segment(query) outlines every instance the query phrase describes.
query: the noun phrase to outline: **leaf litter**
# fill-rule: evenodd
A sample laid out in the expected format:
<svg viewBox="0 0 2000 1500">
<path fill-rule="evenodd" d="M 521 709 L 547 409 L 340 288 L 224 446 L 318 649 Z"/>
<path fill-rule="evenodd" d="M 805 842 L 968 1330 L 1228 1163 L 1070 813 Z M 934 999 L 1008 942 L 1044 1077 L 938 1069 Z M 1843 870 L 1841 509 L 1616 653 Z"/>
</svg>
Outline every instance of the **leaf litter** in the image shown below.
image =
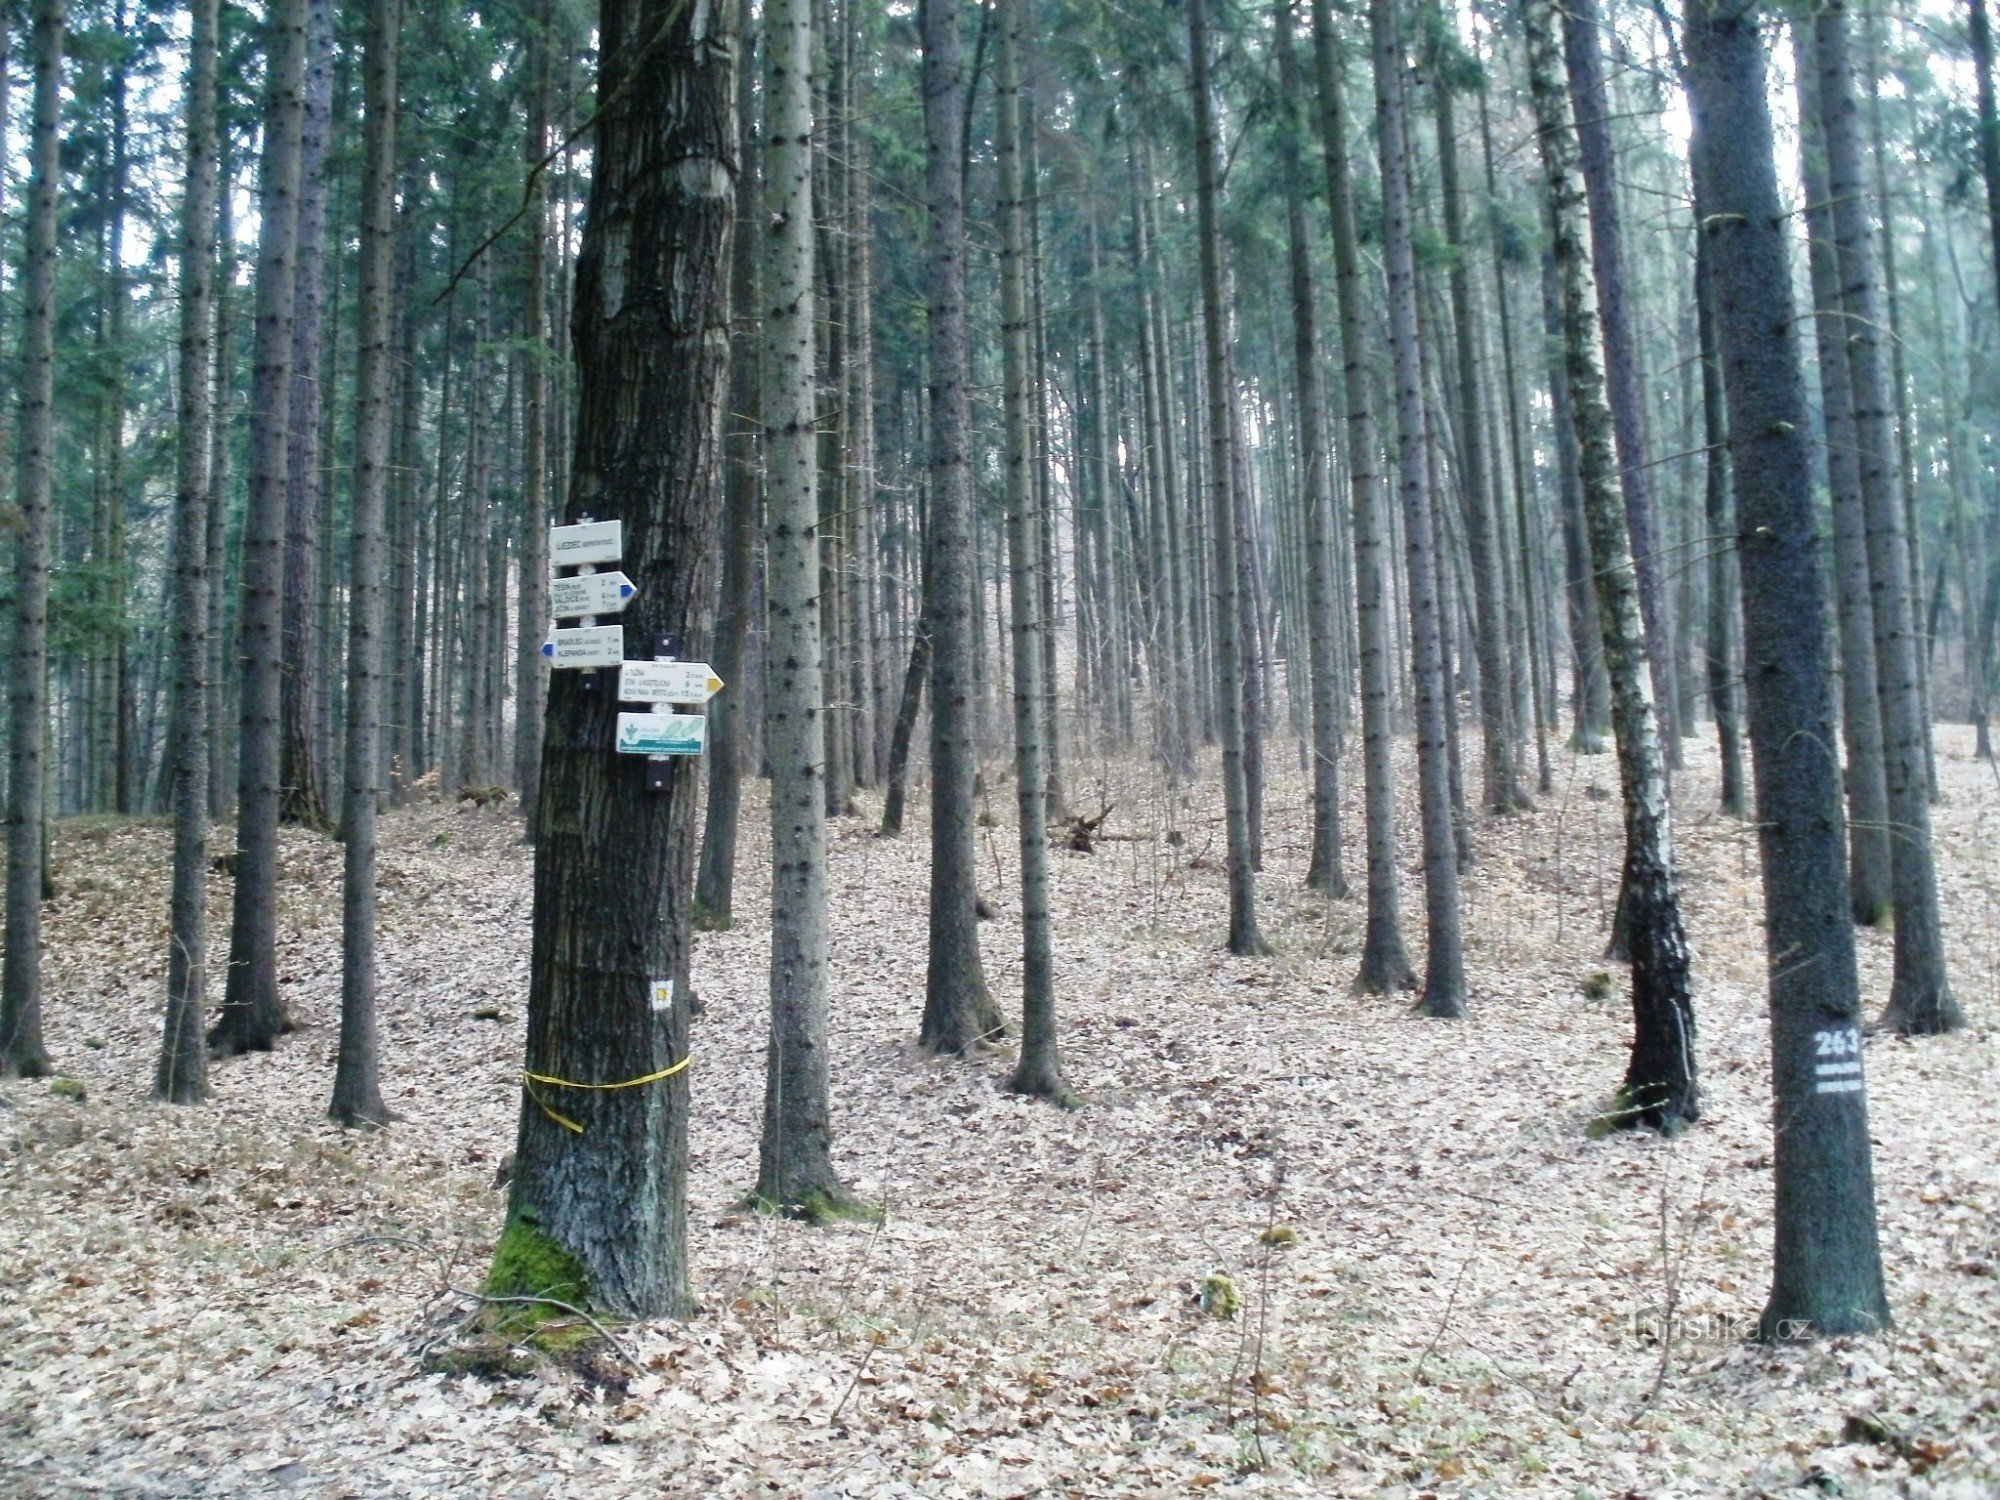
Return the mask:
<svg viewBox="0 0 2000 1500">
<path fill-rule="evenodd" d="M 1463 1023 L 1425 1021 L 1400 997 L 1351 996 L 1363 904 L 1304 893 L 1306 788 L 1273 746 L 1260 893 L 1272 959 L 1225 956 L 1220 811 L 1211 786 L 1173 789 L 1138 762 L 1074 760 L 1071 798 L 1114 808 L 1094 847 L 1054 858 L 1058 999 L 1068 1080 L 1088 1104 L 1066 1113 L 1004 1094 L 1007 1047 L 970 1062 L 926 1060 L 913 1046 L 924 975 L 926 852 L 920 795 L 904 837 L 881 841 L 862 817 L 833 825 L 831 1034 L 838 1160 L 882 1221 L 818 1229 L 744 1212 L 761 1102 L 768 950 L 765 803 L 746 799 L 734 931 L 699 937 L 689 1225 L 699 1317 L 617 1330 L 632 1360 L 448 1374 L 433 1356 L 488 1262 L 506 1204 L 495 1171 L 513 1143 L 525 1004 L 531 859 L 509 814 L 427 804 L 385 818 L 381 864 L 381 997 L 388 1131 L 345 1133 L 325 1120 L 339 1005 L 338 848 L 286 832 L 280 977 L 300 1028 L 271 1052 L 218 1065 L 211 1105 L 177 1110 L 148 1100 L 164 978 L 168 828 L 139 820 L 58 823 L 46 939 L 48 1043 L 82 1101 L 33 1080 L 0 1084 L 0 1220 L 11 1294 L 0 1306 L 0 1490 L 20 1495 L 1389 1495 L 1915 1495 L 1968 1500 L 2000 1490 L 2000 1068 L 2000 784 L 1959 729 L 1941 729 L 1936 839 L 1953 974 L 1971 1024 L 1955 1037 L 1867 1045 L 1883 1246 L 1896 1325 L 1886 1336 L 1769 1348 L 1744 1342 L 1769 1279 L 1771 1141 L 1755 833 L 1715 814 L 1713 745 L 1692 742 L 1676 796 L 1700 1017 L 1705 1119 L 1679 1140 L 1585 1134 L 1623 1073 L 1624 982 L 1589 1000 L 1615 895 L 1619 827 L 1612 760 L 1558 755 L 1556 789 L 1529 815 L 1478 822 L 1478 861 L 1464 883 L 1472 1005 Z M 981 838 L 987 980 L 1010 1009 L 1019 986 L 1010 785 L 991 760 Z M 1405 939 L 1422 960 L 1417 829 L 1400 809 Z M 1889 937 L 1859 934 L 1870 1010 L 1887 993 Z M 1349 877 L 1359 887 L 1359 773 L 1345 765 Z M 211 880 L 212 945 L 226 948 L 227 880 Z"/>
</svg>

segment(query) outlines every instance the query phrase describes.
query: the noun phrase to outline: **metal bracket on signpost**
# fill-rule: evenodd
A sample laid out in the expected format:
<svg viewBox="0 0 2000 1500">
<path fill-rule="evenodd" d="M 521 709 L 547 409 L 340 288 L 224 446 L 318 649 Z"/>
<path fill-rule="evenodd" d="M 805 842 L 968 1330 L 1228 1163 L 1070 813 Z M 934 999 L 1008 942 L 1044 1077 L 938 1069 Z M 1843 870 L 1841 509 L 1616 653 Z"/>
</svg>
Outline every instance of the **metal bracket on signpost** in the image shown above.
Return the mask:
<svg viewBox="0 0 2000 1500">
<path fill-rule="evenodd" d="M 669 787 L 671 757 L 655 755 L 647 757 L 645 768 L 646 788 L 649 793 L 665 792 Z M 655 636 L 653 646 L 653 659 L 657 662 L 668 662 L 680 660 L 681 644 L 677 635 L 662 633 Z M 648 702 L 650 712 L 663 713 L 671 712 L 671 704 L 664 702 Z"/>
<path fill-rule="evenodd" d="M 581 691 L 595 695 L 601 688 L 601 674 L 597 669 L 591 669 L 581 674 L 579 686 Z M 586 563 L 578 567 L 576 576 L 590 576 L 598 572 L 595 564 Z M 581 627 L 595 627 L 599 621 L 596 615 L 585 615 L 580 617 L 578 622 Z M 578 516 L 579 524 L 587 524 L 596 519 L 586 511 Z"/>
</svg>

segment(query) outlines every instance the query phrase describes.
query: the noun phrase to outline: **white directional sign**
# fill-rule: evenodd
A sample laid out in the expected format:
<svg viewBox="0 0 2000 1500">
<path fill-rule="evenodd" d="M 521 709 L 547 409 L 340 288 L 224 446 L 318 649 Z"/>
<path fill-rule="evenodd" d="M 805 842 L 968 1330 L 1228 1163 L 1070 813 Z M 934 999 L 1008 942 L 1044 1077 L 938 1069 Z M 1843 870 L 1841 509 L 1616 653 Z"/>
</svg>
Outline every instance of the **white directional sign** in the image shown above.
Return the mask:
<svg viewBox="0 0 2000 1500">
<path fill-rule="evenodd" d="M 619 713 L 617 720 L 616 750 L 620 753 L 655 756 L 700 755 L 705 747 L 706 716 L 663 713 Z"/>
<path fill-rule="evenodd" d="M 552 579 L 549 586 L 550 613 L 557 618 L 614 614 L 622 612 L 637 590 L 625 574 L 614 571 Z"/>
<path fill-rule="evenodd" d="M 621 625 L 555 629 L 542 649 L 554 668 L 596 668 L 620 665 L 624 651 L 624 633 Z"/>
<path fill-rule="evenodd" d="M 672 661 L 625 661 L 621 667 L 618 696 L 621 701 L 657 703 L 704 703 L 722 689 L 724 684 L 707 663 Z"/>
<path fill-rule="evenodd" d="M 552 527 L 550 534 L 550 563 L 556 567 L 578 566 L 617 561 L 622 557 L 622 521 L 611 520 Z"/>
</svg>

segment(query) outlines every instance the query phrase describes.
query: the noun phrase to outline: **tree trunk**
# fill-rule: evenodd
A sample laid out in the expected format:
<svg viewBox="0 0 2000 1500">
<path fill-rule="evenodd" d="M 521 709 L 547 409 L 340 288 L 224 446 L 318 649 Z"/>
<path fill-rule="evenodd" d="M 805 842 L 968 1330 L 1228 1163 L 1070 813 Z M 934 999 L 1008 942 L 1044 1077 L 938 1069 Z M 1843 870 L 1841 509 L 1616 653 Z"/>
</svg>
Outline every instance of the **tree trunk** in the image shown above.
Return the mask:
<svg viewBox="0 0 2000 1500">
<path fill-rule="evenodd" d="M 1214 652 L 1222 749 L 1229 905 L 1228 951 L 1242 957 L 1270 952 L 1258 926 L 1251 820 L 1241 606 L 1226 307 L 1224 303 L 1219 193 L 1206 0 L 1188 0 L 1194 114 L 1202 321 L 1206 378 L 1209 502 Z"/>
<path fill-rule="evenodd" d="M 222 1011 L 208 1038 L 220 1058 L 245 1050 L 266 1050 L 292 1026 L 278 984 L 276 958 L 277 833 L 280 813 L 280 689 L 290 396 L 307 0 L 272 0 L 266 23 L 267 90 L 261 182 L 251 429 L 251 471 L 243 543 L 240 649 L 243 661 L 236 854 L 230 954 Z"/>
<path fill-rule="evenodd" d="M 768 543 L 767 735 L 771 768 L 772 894 L 771 898 L 770 1023 L 758 1178 L 752 1199 L 764 1208 L 814 1220 L 838 1216 L 850 1202 L 832 1163 L 827 1043 L 826 746 L 829 730 L 822 704 L 820 510 L 815 411 L 813 120 L 811 0 L 767 0 L 765 11 L 762 393 L 760 416 L 767 473 Z"/>
<path fill-rule="evenodd" d="M 1872 586 L 1888 812 L 1895 833 L 1890 842 L 1894 912 L 1894 975 L 1889 1003 L 1878 1024 L 1906 1034 L 1934 1034 L 1957 1029 L 1964 1021 L 1948 983 L 1932 848 L 1924 719 L 1904 511 L 1895 476 L 1894 420 L 1883 362 L 1880 286 L 1867 214 L 1844 0 L 1830 0 L 1813 21 L 1835 237 L 1842 279 L 1854 421 Z"/>
<path fill-rule="evenodd" d="M 1020 1057 L 1007 1086 L 1013 1091 L 1065 1104 L 1071 1100 L 1063 1081 L 1057 1040 L 1050 904 L 1046 789 L 1042 745 L 1043 698 L 1038 573 L 1041 552 L 1037 541 L 1031 412 L 1032 380 L 1027 282 L 1020 61 L 1023 0 L 998 0 L 996 84 L 1003 385 L 1004 469 L 1012 658 L 1012 690 L 1023 950 L 1023 1013 Z"/>
<path fill-rule="evenodd" d="M 696 768 L 682 758 L 654 771 L 644 759 L 612 753 L 617 704 L 573 670 L 552 681 L 542 775 L 524 1088 L 509 1213 L 487 1289 L 494 1294 L 553 1295 L 633 1317 L 689 1314 L 686 1220 L 690 912 L 697 792 Z M 572 322 L 579 384 L 569 516 L 623 521 L 624 568 L 638 588 L 625 628 L 641 642 L 703 647 L 715 583 L 709 569 L 720 506 L 716 472 L 727 371 L 728 270 L 735 164 L 733 14 L 693 11 L 670 0 L 603 0 L 599 97 L 619 104 L 599 117 Z"/>
<path fill-rule="evenodd" d="M 1892 864 L 1880 696 L 1866 523 L 1839 261 L 1829 194 L 1817 70 L 1805 65 L 1798 78 L 1806 223 L 1825 439 L 1824 450 L 1831 505 L 1848 816 L 1849 890 L 1856 922 L 1870 927 L 1887 921 L 1890 909 Z M 1812 27 L 1808 21 L 1797 30 L 1799 58 L 1812 58 Z"/>
<path fill-rule="evenodd" d="M 1610 115 L 1600 49 L 1604 19 L 1597 0 L 1569 0 L 1562 12 L 1563 38 L 1579 148 L 1579 164 L 1588 199 L 1589 242 L 1599 293 L 1608 402 L 1612 413 L 1619 474 L 1637 577 L 1649 668 L 1663 746 L 1670 766 L 1679 766 L 1681 755 L 1675 717 L 1670 623 L 1659 575 L 1657 520 L 1653 503 L 1642 376 L 1634 317 L 1628 297 L 1628 278 Z"/>
<path fill-rule="evenodd" d="M 341 820 L 344 841 L 341 1022 L 330 1117 L 344 1126 L 380 1126 L 391 1118 L 381 1095 L 376 1019 L 376 811 L 382 788 L 381 725 L 385 534 L 392 428 L 392 313 L 396 242 L 397 74 L 402 0 L 369 0 L 364 68 L 365 120 L 355 414 L 343 806 Z"/>
<path fill-rule="evenodd" d="M 958 0 L 926 0 L 922 8 L 922 91 L 927 143 L 931 499 L 926 537 L 925 610 L 930 630 L 932 821 L 928 973 L 920 1042 L 933 1052 L 966 1053 L 1002 1028 L 984 979 L 978 940 L 974 806 L 977 759 L 973 644 L 968 362 L 965 295 L 964 163 L 960 148 L 964 111 Z"/>
<path fill-rule="evenodd" d="M 1448 281 L 1456 359 L 1456 417 L 1459 485 L 1472 584 L 1482 737 L 1482 799 L 1489 811 L 1505 814 L 1520 810 L 1527 799 L 1519 788 L 1510 702 L 1503 549 L 1496 526 L 1498 482 L 1488 467 L 1471 272 L 1471 249 L 1464 220 L 1452 82 L 1441 74 L 1433 80 L 1445 235 L 1452 248 Z"/>
<path fill-rule="evenodd" d="M 1720 809 L 1725 815 L 1741 818 L 1748 814 L 1743 775 L 1739 695 L 1740 655 L 1736 617 L 1739 586 L 1729 462 L 1727 416 L 1714 312 L 1713 238 L 1701 227 L 1702 213 L 1697 209 L 1697 281 L 1699 354 L 1701 358 L 1708 605 L 1705 652 L 1710 705 L 1716 722 L 1720 760 Z"/>
<path fill-rule="evenodd" d="M 539 803 L 539 777 L 550 672 L 541 651 L 550 623 L 548 612 L 548 414 L 550 390 L 546 298 L 547 194 L 542 166 L 548 152 L 550 13 L 541 10 L 531 18 L 530 115 L 525 148 L 530 182 L 525 229 L 524 279 L 523 448 L 521 468 L 516 673 L 514 764 L 527 840 L 534 841 Z"/>
<path fill-rule="evenodd" d="M 325 231 L 334 31 L 333 0 L 308 0 L 303 106 L 300 121 L 299 182 L 296 214 L 295 283 L 288 407 L 289 417 L 284 557 L 281 698 L 281 820 L 323 831 L 331 827 L 326 791 L 326 768 L 316 753 L 315 695 L 320 679 L 315 611 L 323 564 L 319 533 L 322 488 L 320 430 L 325 393 L 321 390 L 322 327 L 325 320 Z"/>
<path fill-rule="evenodd" d="M 185 183 L 181 207 L 181 235 L 177 487 L 174 515 L 173 639 L 174 675 L 169 754 L 174 833 L 166 1014 L 153 1096 L 171 1103 L 198 1103 L 207 1096 L 207 1058 L 201 1030 L 206 1010 L 208 833 L 208 510 L 217 501 L 211 492 L 213 313 L 218 152 L 217 79 L 219 0 L 193 0 L 186 91 Z"/>
<path fill-rule="evenodd" d="M 744 52 L 738 95 L 740 169 L 732 266 L 731 383 L 725 435 L 725 501 L 721 583 L 714 655 L 710 658 L 719 677 L 732 688 L 711 702 L 707 802 L 695 897 L 696 926 L 709 930 L 728 930 L 733 920 L 733 891 L 742 782 L 748 757 L 748 708 L 744 681 L 754 602 L 754 580 L 761 527 L 759 479 L 760 380 L 758 263 L 764 242 L 758 228 L 758 181 L 749 59 L 754 44 L 750 0 L 739 0 L 738 25 Z"/>
<path fill-rule="evenodd" d="M 1754 14 L 1690 0 L 1684 30 L 1702 230 L 1711 244 L 1717 334 L 1728 401 L 1745 624 L 1746 689 L 1765 900 L 1774 1090 L 1775 1251 L 1772 1293 L 1759 1324 L 1765 1339 L 1878 1331 L 1889 1323 L 1875 1222 L 1870 1143 L 1858 1031 L 1860 1009 L 1850 912 L 1843 871 L 1842 814 L 1824 621 L 1825 601 L 1807 443 L 1808 416 L 1797 346 L 1784 208 L 1778 194 L 1762 47 Z"/>
<path fill-rule="evenodd" d="M 54 355 L 62 80 L 65 16 L 64 0 L 36 0 L 32 14 L 33 87 L 27 215 L 20 297 L 18 536 L 16 547 L 7 823 L 6 943 L 0 970 L 0 1077 L 41 1077 L 51 1072 L 41 1030 L 41 909 L 46 871 L 46 794 L 48 601 L 54 446 Z"/>
<path fill-rule="evenodd" d="M 1399 466 L 1415 698 L 1428 941 L 1423 1003 L 1427 1015 L 1449 1018 L 1463 1014 L 1465 995 L 1458 890 L 1458 847 L 1451 794 L 1442 610 L 1437 583 L 1436 548 L 1429 482 L 1429 439 L 1426 427 L 1403 90 L 1404 61 L 1393 0 L 1370 0 L 1369 13 L 1376 96 L 1391 345 L 1398 417 Z"/>
<path fill-rule="evenodd" d="M 1358 658 L 1362 711 L 1367 883 L 1367 912 L 1362 957 L 1354 987 L 1362 993 L 1383 993 L 1415 984 L 1401 935 L 1395 835 L 1389 584 L 1385 506 L 1378 467 L 1381 453 L 1370 386 L 1366 304 L 1357 249 L 1341 60 L 1329 0 L 1313 0 L 1316 65 L 1346 403 L 1346 458 L 1352 501 Z"/>
<path fill-rule="evenodd" d="M 1280 0 L 1273 8 L 1274 40 L 1285 112 L 1279 122 L 1280 169 L 1285 193 L 1293 320 L 1293 357 L 1305 521 L 1306 644 L 1310 654 L 1309 683 L 1311 709 L 1312 825 L 1306 887 L 1338 896 L 1347 894 L 1340 847 L 1338 680 L 1333 563 L 1328 535 L 1332 500 L 1326 418 L 1319 372 L 1321 357 L 1309 238 L 1307 232 L 1298 111 L 1302 88 L 1293 45 L 1289 0 Z"/>
<path fill-rule="evenodd" d="M 1600 317 L 1575 128 L 1562 78 L 1554 0 L 1523 0 L 1530 83 L 1549 198 L 1562 306 L 1566 368 L 1607 670 L 1625 813 L 1626 850 L 1620 901 L 1622 929 L 1631 966 L 1634 1031 L 1630 1060 L 1614 1123 L 1673 1131 L 1699 1118 L 1688 948 L 1682 924 L 1665 761 L 1647 667 L 1647 645 L 1626 506 L 1621 505 L 1612 420 L 1599 344 Z"/>
</svg>

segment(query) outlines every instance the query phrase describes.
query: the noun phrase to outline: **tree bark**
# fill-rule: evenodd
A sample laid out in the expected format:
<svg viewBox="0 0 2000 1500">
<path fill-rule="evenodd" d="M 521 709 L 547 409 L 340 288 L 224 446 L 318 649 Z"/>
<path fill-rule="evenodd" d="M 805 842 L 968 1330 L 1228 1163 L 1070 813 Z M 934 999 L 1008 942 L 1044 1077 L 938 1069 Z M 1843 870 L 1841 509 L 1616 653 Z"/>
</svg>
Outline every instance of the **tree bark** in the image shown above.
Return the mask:
<svg viewBox="0 0 2000 1500">
<path fill-rule="evenodd" d="M 977 719 L 973 651 L 968 362 L 965 293 L 964 165 L 961 150 L 964 104 L 958 0 L 924 0 L 921 8 L 923 105 L 927 140 L 930 447 L 931 496 L 926 536 L 925 611 L 930 633 L 932 812 L 928 975 L 920 1040 L 927 1051 L 963 1054 L 1002 1029 L 984 979 L 978 940 L 974 811 Z"/>
<path fill-rule="evenodd" d="M 166 1012 L 153 1096 L 171 1103 L 200 1103 L 207 1095 L 207 1055 L 201 1031 L 206 1009 L 208 834 L 208 511 L 217 500 L 210 491 L 213 393 L 215 245 L 218 162 L 217 76 L 219 0 L 194 0 L 191 9 L 186 91 L 185 182 L 181 207 L 181 234 L 177 486 L 174 516 L 174 573 L 172 597 L 174 675 L 169 747 L 174 833 Z"/>
<path fill-rule="evenodd" d="M 618 704 L 583 672 L 561 671 L 552 683 L 542 774 L 524 1088 L 509 1214 L 487 1289 L 497 1294 L 555 1295 L 633 1317 L 689 1314 L 686 1230 L 690 914 L 698 769 L 684 759 L 669 762 L 652 792 L 645 760 L 612 753 Z M 691 9 L 669 0 L 603 0 L 599 98 L 617 105 L 597 118 L 595 158 L 571 320 L 579 384 L 569 516 L 623 521 L 624 565 L 638 591 L 624 623 L 629 637 L 704 647 L 714 583 L 710 570 L 720 508 L 717 476 L 728 353 L 727 285 L 735 171 L 733 12 Z"/>
<path fill-rule="evenodd" d="M 361 280 L 358 319 L 343 805 L 341 820 L 344 840 L 341 1022 L 330 1117 L 345 1126 L 381 1126 L 391 1118 L 381 1094 L 376 1018 L 376 812 L 382 790 L 381 717 L 383 664 L 385 525 L 390 478 L 393 306 L 396 240 L 397 79 L 402 0 L 369 0 L 364 64 L 365 132 L 361 214 Z"/>
<path fill-rule="evenodd" d="M 527 840 L 536 839 L 541 756 L 550 672 L 541 650 L 548 628 L 548 452 L 550 383 L 546 301 L 547 191 L 542 166 L 548 152 L 551 45 L 549 10 L 539 9 L 530 17 L 529 118 L 525 147 L 530 182 L 524 239 L 524 262 L 523 447 L 521 469 L 516 675 L 514 764 Z"/>
<path fill-rule="evenodd" d="M 307 0 L 272 0 L 266 20 L 267 91 L 261 181 L 251 428 L 251 473 L 243 540 L 240 646 L 243 663 L 238 771 L 238 821 L 230 953 L 223 1008 L 209 1035 L 210 1048 L 221 1058 L 246 1050 L 266 1050 L 292 1026 L 278 983 L 276 964 L 277 835 L 281 796 L 280 691 L 290 397 Z"/>
<path fill-rule="evenodd" d="M 1352 509 L 1359 678 L 1362 712 L 1367 909 L 1362 957 L 1354 988 L 1363 993 L 1383 993 L 1415 984 L 1401 935 L 1399 881 L 1396 865 L 1390 629 L 1391 619 L 1386 509 L 1378 466 L 1381 452 L 1370 385 L 1366 303 L 1357 248 L 1342 67 L 1329 0 L 1313 0 L 1316 66 L 1346 407 L 1346 457 Z"/>
<path fill-rule="evenodd" d="M 1393 0 L 1370 0 L 1369 17 L 1377 108 L 1377 133 L 1382 185 L 1391 347 L 1398 418 L 1399 467 L 1417 730 L 1417 749 L 1426 892 L 1427 953 L 1422 1002 L 1427 1015 L 1448 1018 L 1463 1014 L 1465 995 L 1458 887 L 1458 843 L 1454 822 L 1445 678 L 1444 619 L 1439 597 L 1419 326 L 1403 85 L 1404 61 Z"/>
<path fill-rule="evenodd" d="M 1875 1220 L 1870 1143 L 1858 1031 L 1860 1008 L 1850 911 L 1843 870 L 1842 814 L 1819 553 L 1807 442 L 1808 422 L 1785 237 L 1786 213 L 1778 194 L 1762 45 L 1755 13 L 1737 0 L 1689 0 L 1684 29 L 1698 194 L 1713 258 L 1716 326 L 1728 402 L 1745 624 L 1746 690 L 1765 901 L 1774 1091 L 1775 1248 L 1772 1292 L 1759 1324 L 1765 1338 L 1878 1331 L 1889 1324 Z"/>
<path fill-rule="evenodd" d="M 1613 1124 L 1673 1131 L 1700 1118 L 1688 949 L 1681 918 L 1665 760 L 1654 702 L 1627 507 L 1622 504 L 1604 367 L 1600 362 L 1600 317 L 1575 124 L 1563 82 L 1554 0 L 1523 0 L 1531 94 L 1548 189 L 1563 316 L 1565 362 L 1608 677 L 1625 812 L 1626 851 L 1620 900 L 1622 927 L 1631 967 L 1634 1032 L 1628 1069 Z"/>
<path fill-rule="evenodd" d="M 48 601 L 54 446 L 54 349 L 65 5 L 62 0 L 36 0 L 32 14 L 33 84 L 27 216 L 20 298 L 18 533 L 15 556 L 7 828 L 6 943 L 0 970 L 0 1077 L 46 1077 L 51 1067 L 42 1036 L 41 910 L 46 872 L 46 794 Z"/>
<path fill-rule="evenodd" d="M 826 742 L 831 731 L 822 704 L 820 515 L 815 360 L 812 36 L 811 0 L 767 0 L 765 11 L 762 381 L 761 419 L 768 508 L 767 740 L 771 767 L 771 897 L 770 1024 L 758 1178 L 752 1201 L 775 1211 L 815 1220 L 837 1216 L 851 1204 L 832 1163 L 827 1039 Z"/>
<path fill-rule="evenodd" d="M 1202 320 L 1206 383 L 1208 460 L 1206 468 L 1209 501 L 1214 654 L 1224 789 L 1229 907 L 1228 951 L 1243 957 L 1270 952 L 1257 921 L 1246 722 L 1244 639 L 1242 631 L 1227 320 L 1224 298 L 1215 133 L 1206 0 L 1188 0 L 1194 118 Z"/>
<path fill-rule="evenodd" d="M 1930 825 L 1924 713 L 1904 511 L 1895 476 L 1894 421 L 1882 350 L 1881 289 L 1867 211 L 1844 0 L 1829 0 L 1814 18 L 1815 53 L 1828 163 L 1828 183 L 1842 283 L 1848 352 L 1874 614 L 1892 867 L 1894 914 L 1894 974 L 1889 1002 L 1878 1024 L 1906 1034 L 1937 1034 L 1964 1024 L 1946 970 Z"/>
</svg>

